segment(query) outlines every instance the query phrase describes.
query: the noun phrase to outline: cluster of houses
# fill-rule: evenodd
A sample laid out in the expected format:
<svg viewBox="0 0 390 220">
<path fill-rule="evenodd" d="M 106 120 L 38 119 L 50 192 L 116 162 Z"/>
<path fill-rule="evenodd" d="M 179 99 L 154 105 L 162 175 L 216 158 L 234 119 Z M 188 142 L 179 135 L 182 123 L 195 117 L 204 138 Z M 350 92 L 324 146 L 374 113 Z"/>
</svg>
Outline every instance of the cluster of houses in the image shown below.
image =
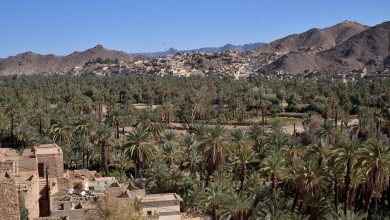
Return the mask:
<svg viewBox="0 0 390 220">
<path fill-rule="evenodd" d="M 145 194 L 144 189 L 139 189 L 130 184 L 129 186 L 122 185 L 113 177 L 103 177 L 95 171 L 85 170 L 64 170 L 63 161 L 63 154 L 61 148 L 55 144 L 38 145 L 30 149 L 25 149 L 21 154 L 19 151 L 9 148 L 0 148 L 0 197 L 2 201 L 0 203 L 0 220 L 17 220 L 21 219 L 40 220 L 58 220 L 62 219 L 79 220 L 96 219 L 97 209 L 97 201 L 109 195 L 122 200 L 135 200 L 139 201 L 145 219 L 183 219 L 180 210 L 181 197 L 177 193 L 157 194 Z"/>
<path fill-rule="evenodd" d="M 316 54 L 329 49 L 335 45 L 329 45 L 326 47 L 311 47 L 303 46 L 292 49 L 288 48 L 280 51 L 275 51 L 275 48 L 261 51 L 234 51 L 212 52 L 179 52 L 158 57 L 137 56 L 130 62 L 125 62 L 121 61 L 115 62 L 88 62 L 82 66 L 77 66 L 69 72 L 74 75 L 87 74 L 101 76 L 121 74 L 163 76 L 169 75 L 186 77 L 193 76 L 228 76 L 237 79 L 244 79 L 258 74 L 262 74 L 268 78 L 284 80 L 290 80 L 296 78 L 317 80 L 325 78 L 331 81 L 353 81 L 363 79 L 388 78 L 390 75 L 390 67 L 388 59 L 382 62 L 373 60 L 369 62 L 368 66 L 355 69 L 345 68 L 336 68 L 331 66 L 321 69 L 308 69 L 301 73 L 278 70 L 268 70 L 267 66 L 273 63 L 280 58 L 288 54 L 296 54 L 301 53 Z"/>
<path fill-rule="evenodd" d="M 179 52 L 174 55 L 167 55 L 163 57 L 157 57 L 153 58 L 140 56 L 135 58 L 133 62 L 127 63 L 89 63 L 83 66 L 77 66 L 70 72 L 75 75 L 83 74 L 102 75 L 125 74 L 134 74 L 151 75 L 164 76 L 168 75 L 189 77 L 190 76 L 204 76 L 209 75 L 226 76 L 230 76 L 237 79 L 242 78 L 246 78 L 251 75 L 255 74 L 256 68 L 259 66 L 253 65 L 253 62 L 259 62 L 256 57 L 251 57 L 249 52 L 229 51 L 222 52 L 214 53 L 199 52 L 195 53 Z"/>
</svg>

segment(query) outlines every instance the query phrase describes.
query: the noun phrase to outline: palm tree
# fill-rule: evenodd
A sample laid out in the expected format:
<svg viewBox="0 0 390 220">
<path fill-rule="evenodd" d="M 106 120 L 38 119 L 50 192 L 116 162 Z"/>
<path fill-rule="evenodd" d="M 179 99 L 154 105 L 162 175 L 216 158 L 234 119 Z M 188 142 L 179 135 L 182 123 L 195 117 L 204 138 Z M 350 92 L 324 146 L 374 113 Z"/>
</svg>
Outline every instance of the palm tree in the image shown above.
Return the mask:
<svg viewBox="0 0 390 220">
<path fill-rule="evenodd" d="M 113 130 L 110 126 L 105 123 L 100 123 L 97 128 L 96 135 L 96 141 L 100 146 L 101 160 L 101 164 L 103 168 L 104 174 L 106 176 L 108 176 L 109 172 L 108 157 L 108 153 L 109 139 L 112 135 Z"/>
<path fill-rule="evenodd" d="M 367 194 L 366 202 L 364 208 L 367 218 L 371 199 L 374 194 L 375 197 L 375 204 L 378 199 L 381 195 L 383 191 L 387 189 L 389 185 L 390 175 L 390 149 L 389 145 L 385 145 L 377 140 L 369 140 L 359 151 L 360 161 L 362 166 L 365 170 L 367 189 L 371 192 Z"/>
<path fill-rule="evenodd" d="M 324 140 L 329 144 L 333 144 L 335 140 L 339 133 L 337 129 L 334 125 L 332 121 L 328 120 L 326 121 L 325 121 L 323 125 L 321 130 L 319 132 L 320 137 L 325 139 Z"/>
<path fill-rule="evenodd" d="M 375 126 L 374 122 L 370 117 L 366 116 L 362 115 L 364 116 L 359 116 L 359 122 L 354 128 L 355 132 L 357 132 L 358 136 L 359 139 L 363 140 L 367 140 L 374 135 L 375 131 Z"/>
<path fill-rule="evenodd" d="M 82 115 L 78 117 L 77 117 L 74 125 L 75 127 L 75 129 L 74 130 L 77 135 L 85 136 L 89 136 L 92 131 L 94 130 L 95 126 L 95 122 L 91 116 L 89 115 Z"/>
<path fill-rule="evenodd" d="M 246 180 L 247 176 L 248 165 L 252 163 L 258 162 L 257 158 L 255 157 L 257 156 L 255 152 L 251 149 L 246 148 L 242 148 L 237 154 L 233 156 L 232 163 L 233 165 L 237 165 L 238 167 L 237 171 L 239 172 L 240 180 L 241 184 L 240 187 L 240 191 L 242 191 Z"/>
<path fill-rule="evenodd" d="M 221 217 L 221 219 L 244 220 L 247 215 L 251 207 L 251 198 L 243 194 L 233 193 L 230 195 L 226 196 L 222 202 Z"/>
<path fill-rule="evenodd" d="M 92 132 L 95 130 L 96 124 L 92 117 L 89 115 L 83 115 L 81 116 L 76 118 L 74 133 L 76 134 L 76 139 L 83 140 L 82 145 L 83 146 L 79 146 L 83 149 L 82 150 L 83 166 L 85 166 L 86 149 L 85 150 L 86 145 L 89 140 L 90 136 L 92 136 Z"/>
<path fill-rule="evenodd" d="M 195 148 L 192 148 L 183 153 L 184 157 L 182 164 L 182 165 L 190 170 L 191 175 L 196 175 L 200 168 L 203 161 L 203 159 L 201 155 L 199 154 Z"/>
<path fill-rule="evenodd" d="M 267 143 L 269 150 L 270 148 L 271 153 L 278 153 L 282 151 L 282 149 L 290 145 L 290 140 L 286 133 L 285 133 L 281 130 L 276 130 L 267 135 Z"/>
<path fill-rule="evenodd" d="M 283 156 L 286 158 L 286 163 L 287 161 L 288 165 L 292 167 L 296 167 L 296 166 L 306 151 L 306 150 L 307 149 L 302 146 L 297 146 L 293 144 L 290 144 L 289 146 L 282 149 Z"/>
<path fill-rule="evenodd" d="M 343 177 L 343 175 L 345 175 L 344 167 L 339 164 L 340 163 L 335 162 L 335 158 L 338 158 L 333 154 L 331 154 L 329 160 L 327 160 L 327 167 L 329 170 L 330 177 L 333 181 L 334 200 L 335 212 L 335 213 L 339 213 L 339 197 L 340 185 L 341 187 L 340 181 Z"/>
<path fill-rule="evenodd" d="M 183 146 L 185 150 L 188 150 L 192 151 L 190 150 L 195 149 L 198 147 L 199 143 L 195 136 L 196 135 L 191 134 L 188 134 L 188 132 L 184 138 L 182 145 Z"/>
<path fill-rule="evenodd" d="M 254 143 L 254 148 L 261 158 L 263 158 L 264 157 L 267 150 L 266 148 L 267 144 L 266 145 L 267 141 L 266 134 L 264 128 L 264 127 L 259 124 L 254 124 L 256 125 L 251 125 L 250 130 L 250 136 Z"/>
<path fill-rule="evenodd" d="M 318 194 L 320 195 L 314 195 L 308 196 L 304 198 L 303 203 L 307 206 L 307 210 L 309 215 L 309 219 L 312 220 L 324 219 L 331 209 L 331 205 L 330 201 L 326 196 L 322 195 Z"/>
<path fill-rule="evenodd" d="M 119 111 L 119 126 L 122 127 L 122 135 L 125 135 L 125 127 L 130 126 L 134 123 L 135 115 L 135 111 L 131 106 L 127 108 L 121 108 Z"/>
<path fill-rule="evenodd" d="M 125 152 L 118 150 L 120 151 L 116 151 L 112 156 L 112 158 L 110 166 L 115 167 L 118 171 L 119 169 L 120 177 L 122 178 L 124 171 L 135 167 L 134 163 L 130 160 L 128 158 Z"/>
<path fill-rule="evenodd" d="M 234 150 L 239 151 L 242 149 L 251 149 L 252 147 L 252 142 L 250 138 L 246 133 L 245 131 L 239 128 L 238 129 L 234 129 L 232 133 L 232 144 L 233 144 L 235 148 Z"/>
<path fill-rule="evenodd" d="M 70 142 L 73 138 L 73 130 L 74 130 L 68 117 L 60 117 L 56 118 L 50 129 L 49 133 L 51 136 L 53 140 L 53 141 L 60 142 L 70 143 Z"/>
<path fill-rule="evenodd" d="M 109 124 L 112 126 L 113 126 L 117 129 L 116 130 L 115 136 L 118 140 L 120 131 L 119 128 L 120 122 L 122 119 L 121 113 L 119 108 L 115 106 L 113 106 L 113 111 L 112 111 L 107 119 Z"/>
<path fill-rule="evenodd" d="M 359 186 L 361 186 L 365 181 L 365 175 L 363 170 L 359 165 L 359 163 L 357 163 L 351 173 L 351 187 L 348 204 L 349 204 L 349 206 L 348 210 L 353 210 L 353 205 L 355 208 L 356 211 L 357 202 L 356 204 L 357 198 L 357 193 L 359 193 Z"/>
<path fill-rule="evenodd" d="M 37 109 L 33 114 L 31 118 L 31 121 L 33 125 L 38 127 L 38 131 L 41 136 L 43 135 L 43 130 L 48 123 L 49 119 L 49 117 L 47 111 L 41 109 Z"/>
<path fill-rule="evenodd" d="M 167 142 L 174 142 L 176 141 L 178 136 L 176 132 L 172 130 L 168 130 L 164 132 L 162 136 L 162 142 L 163 144 Z"/>
<path fill-rule="evenodd" d="M 252 206 L 249 213 L 248 212 L 248 217 L 251 217 L 259 208 L 262 204 L 263 201 L 269 200 L 269 195 L 270 187 L 269 185 L 259 184 L 260 180 L 261 182 L 261 177 L 259 173 L 257 172 L 253 172 L 248 175 L 247 181 L 245 183 L 245 192 L 250 194 L 253 198 Z"/>
<path fill-rule="evenodd" d="M 198 203 L 201 209 L 202 208 L 211 209 L 212 213 L 212 219 L 214 220 L 218 220 L 218 212 L 221 205 L 226 197 L 226 187 L 222 184 L 224 183 L 212 183 L 212 184 L 199 194 Z"/>
<path fill-rule="evenodd" d="M 261 168 L 260 171 L 264 173 L 269 179 L 271 182 L 271 195 L 272 203 L 276 205 L 276 188 L 279 180 L 282 180 L 287 172 L 286 166 L 286 162 L 282 155 L 279 153 L 275 153 L 277 154 L 272 154 L 265 158 L 261 164 Z"/>
<path fill-rule="evenodd" d="M 365 217 L 364 213 L 359 213 L 361 212 L 356 213 L 352 211 L 348 210 L 347 212 L 335 212 L 327 216 L 327 219 L 331 219 L 346 220 L 364 220 L 365 218 Z"/>
<path fill-rule="evenodd" d="M 305 161 L 301 165 L 297 167 L 296 174 L 297 176 L 295 182 L 298 186 L 299 193 L 306 202 L 307 207 L 308 205 L 310 215 L 310 219 L 315 219 L 318 214 L 318 208 L 321 207 L 320 201 L 325 202 L 327 201 L 323 201 L 322 193 L 328 188 L 327 176 L 326 178 L 327 171 L 323 166 L 319 166 L 317 161 L 309 160 Z"/>
<path fill-rule="evenodd" d="M 313 196 L 321 194 L 326 188 L 327 187 L 326 176 L 326 169 L 322 166 L 318 166 L 318 165 L 317 161 L 309 160 L 307 161 L 303 161 L 301 165 L 297 167 L 297 183 L 299 187 L 300 185 L 301 195 L 306 196 Z"/>
<path fill-rule="evenodd" d="M 203 161 L 202 155 L 198 152 L 198 147 L 200 143 L 196 139 L 194 134 L 189 134 L 187 133 L 182 143 L 181 144 L 183 158 L 182 162 L 182 166 L 189 169 L 191 174 L 192 175 L 196 175 L 199 170 L 201 165 Z"/>
<path fill-rule="evenodd" d="M 205 124 L 205 123 L 200 122 L 202 123 L 197 123 L 194 127 L 194 133 L 197 140 L 203 140 L 206 136 L 208 132 L 208 128 L 209 129 Z"/>
<path fill-rule="evenodd" d="M 310 151 L 314 153 L 316 156 L 318 163 L 319 166 L 323 166 L 322 165 L 324 161 L 330 153 L 330 149 L 328 145 L 325 141 L 324 139 L 320 139 L 317 144 L 314 144 L 314 145 L 310 147 Z"/>
<path fill-rule="evenodd" d="M 289 217 L 288 210 L 284 203 L 280 202 L 275 203 L 271 202 L 269 201 L 270 200 L 266 201 L 262 210 L 261 211 L 261 216 L 260 214 L 261 219 L 265 219 L 280 220 L 290 219 Z"/>
<path fill-rule="evenodd" d="M 5 114 L 3 113 L 5 112 L 0 111 L 0 145 L 4 144 L 3 143 L 3 138 L 5 129 L 6 131 L 10 126 L 9 121 L 7 119 Z"/>
<path fill-rule="evenodd" d="M 142 166 L 143 166 L 145 162 L 149 161 L 149 160 L 153 154 L 154 150 L 150 142 L 150 134 L 151 136 L 150 130 L 146 127 L 142 125 L 138 125 L 138 126 L 134 128 L 135 129 L 131 131 L 127 137 L 127 140 L 123 147 L 128 155 L 135 163 L 136 167 L 136 171 L 138 175 L 141 175 L 140 170 Z"/>
<path fill-rule="evenodd" d="M 149 130 L 153 138 L 157 140 L 159 137 L 161 140 L 161 134 L 165 129 L 165 125 L 158 116 L 158 115 L 151 111 L 143 111 L 140 118 L 140 124 L 141 124 Z"/>
<path fill-rule="evenodd" d="M 34 139 L 36 140 L 37 135 L 32 126 L 26 123 L 24 123 L 17 125 L 15 128 L 15 136 L 17 139 L 19 141 L 23 143 L 23 148 L 25 148 L 29 145 L 34 143 Z"/>
<path fill-rule="evenodd" d="M 18 103 L 14 102 L 9 102 L 5 107 L 4 109 L 6 114 L 10 117 L 10 125 L 11 141 L 11 145 L 15 144 L 14 143 L 14 132 L 15 118 L 20 111 L 20 107 Z"/>
<path fill-rule="evenodd" d="M 205 137 L 203 141 L 199 146 L 199 152 L 201 152 L 206 161 L 207 170 L 208 174 L 207 178 L 206 183 L 208 183 L 209 178 L 215 170 L 219 170 L 223 166 L 225 162 L 225 158 L 227 157 L 230 152 L 230 147 L 226 136 L 226 132 L 224 128 L 220 125 L 209 127 L 209 131 Z"/>
<path fill-rule="evenodd" d="M 87 159 L 88 161 L 88 145 L 92 144 L 89 139 L 89 136 L 85 136 L 77 134 L 73 141 L 74 143 L 74 149 L 76 149 L 81 152 L 82 163 L 82 167 L 85 168 L 87 167 L 86 162 Z"/>
<path fill-rule="evenodd" d="M 180 150 L 179 150 L 176 142 L 172 141 L 165 141 L 162 146 L 162 158 L 167 164 L 168 168 L 171 168 L 172 164 L 174 164 L 177 160 L 181 154 Z"/>
<path fill-rule="evenodd" d="M 332 159 L 336 165 L 342 167 L 345 171 L 344 183 L 345 185 L 345 192 L 344 196 L 345 200 L 345 204 L 344 213 L 348 213 L 347 212 L 350 206 L 349 203 L 350 201 L 349 196 L 350 198 L 351 182 L 351 174 L 353 171 L 352 169 L 355 165 L 358 159 L 359 154 L 358 151 L 361 145 L 360 144 L 357 140 L 351 140 L 349 141 L 344 141 L 338 148 L 334 148 L 334 149 L 331 156 Z"/>
</svg>

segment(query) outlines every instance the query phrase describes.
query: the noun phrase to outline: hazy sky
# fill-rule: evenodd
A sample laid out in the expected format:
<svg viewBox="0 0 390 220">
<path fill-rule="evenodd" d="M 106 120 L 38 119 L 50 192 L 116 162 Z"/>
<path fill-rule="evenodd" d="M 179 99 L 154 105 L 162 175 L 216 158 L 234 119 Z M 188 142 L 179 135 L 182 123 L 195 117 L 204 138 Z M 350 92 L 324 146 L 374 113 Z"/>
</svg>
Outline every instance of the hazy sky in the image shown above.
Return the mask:
<svg viewBox="0 0 390 220">
<path fill-rule="evenodd" d="M 177 49 L 191 49 L 208 46 L 221 46 L 227 43 L 240 44 L 255 42 L 269 42 L 289 34 L 302 32 L 314 27 L 320 28 L 332 25 L 345 20 L 352 20 L 368 25 L 373 25 L 390 20 L 390 0 L 271 0 L 267 1 L 253 0 L 105 0 L 0 0 L 0 57 L 5 57 L 26 51 L 32 51 L 45 54 L 52 53 L 60 55 L 68 54 L 76 50 L 81 51 L 101 43 L 107 48 L 132 52 L 143 52 L 160 51 L 173 47 Z"/>
</svg>

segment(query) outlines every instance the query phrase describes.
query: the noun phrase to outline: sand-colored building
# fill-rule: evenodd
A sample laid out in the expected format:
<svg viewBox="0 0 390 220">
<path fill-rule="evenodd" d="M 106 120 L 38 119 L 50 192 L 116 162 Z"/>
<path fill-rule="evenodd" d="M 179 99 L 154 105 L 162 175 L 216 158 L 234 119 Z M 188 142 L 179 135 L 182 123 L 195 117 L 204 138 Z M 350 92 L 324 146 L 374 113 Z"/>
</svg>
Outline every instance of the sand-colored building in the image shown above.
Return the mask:
<svg viewBox="0 0 390 220">
<path fill-rule="evenodd" d="M 163 194 L 152 194 L 146 195 L 141 198 L 141 204 L 143 215 L 149 219 L 168 220 L 181 220 L 180 204 L 183 200 L 178 194 L 174 193 L 165 193 Z"/>
<path fill-rule="evenodd" d="M 19 220 L 20 213 L 19 210 L 19 202 L 16 185 L 15 180 L 12 176 L 12 175 L 7 172 L 5 172 L 0 173 L 0 196 L 3 200 L 0 204 L 0 219 L 3 220 Z"/>
<path fill-rule="evenodd" d="M 181 219 L 180 207 L 181 197 L 174 193 L 145 195 L 145 190 L 137 188 L 131 184 L 127 187 L 122 186 L 114 177 L 103 177 L 95 171 L 85 170 L 80 170 L 64 171 L 63 162 L 63 154 L 61 148 L 55 144 L 46 144 L 33 147 L 34 148 L 24 150 L 22 154 L 16 150 L 8 148 L 0 148 L 0 198 L 8 198 L 0 203 L 0 220 L 19 220 L 22 216 L 26 216 L 30 219 L 38 219 L 42 220 L 57 219 L 63 219 L 82 220 L 93 219 L 97 212 L 95 201 L 103 197 L 108 193 L 109 195 L 119 199 L 140 200 L 143 214 L 147 219 L 165 219 L 170 220 Z"/>
<path fill-rule="evenodd" d="M 57 178 L 62 177 L 63 173 L 63 157 L 61 148 L 54 144 L 36 146 L 31 149 L 25 149 L 21 155 L 16 149 L 4 148 L 0 148 L 0 173 L 4 176 L 7 174 L 9 181 L 0 183 L 0 188 L 13 182 L 15 186 L 15 190 L 7 192 L 11 193 L 18 198 L 18 210 L 19 215 L 27 215 L 29 219 L 34 219 L 40 216 L 48 216 L 50 213 L 50 205 L 49 194 L 58 190 L 57 185 Z M 2 206 L 7 206 L 8 203 L 0 203 L 0 219 L 7 215 L 8 210 L 2 209 Z M 46 178 L 46 173 L 50 175 Z"/>
</svg>

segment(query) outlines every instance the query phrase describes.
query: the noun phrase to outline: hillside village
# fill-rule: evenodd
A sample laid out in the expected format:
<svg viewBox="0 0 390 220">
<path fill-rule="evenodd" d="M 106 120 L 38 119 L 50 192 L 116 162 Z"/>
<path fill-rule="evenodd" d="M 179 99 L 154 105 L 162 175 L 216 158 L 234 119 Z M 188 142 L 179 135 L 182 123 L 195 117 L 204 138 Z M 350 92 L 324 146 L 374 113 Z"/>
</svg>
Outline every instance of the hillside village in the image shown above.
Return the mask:
<svg viewBox="0 0 390 220">
<path fill-rule="evenodd" d="M 290 35 L 266 44 L 253 44 L 250 50 L 235 50 L 229 46 L 222 51 L 179 51 L 171 49 L 165 52 L 161 52 L 159 56 L 151 56 L 147 54 L 129 54 L 124 52 L 106 49 L 101 44 L 85 51 L 72 53 L 66 56 L 42 55 L 31 52 L 23 53 L 0 60 L 0 75 L 39 74 L 65 74 L 80 75 L 84 74 L 99 75 L 114 75 L 121 74 L 163 76 L 171 75 L 176 76 L 208 76 L 231 77 L 237 79 L 247 79 L 259 74 L 269 78 L 285 80 L 296 78 L 303 79 L 351 80 L 381 78 L 390 76 L 389 52 L 380 48 L 387 48 L 389 43 L 386 39 L 390 30 L 390 22 L 386 22 L 370 27 L 351 21 L 345 21 L 323 29 L 314 28 L 302 33 Z M 360 75 L 364 72 L 364 78 Z"/>
<path fill-rule="evenodd" d="M 255 76 L 259 74 L 269 79 L 273 78 L 281 80 L 289 80 L 298 78 L 305 79 L 327 79 L 331 81 L 353 81 L 361 79 L 366 79 L 385 78 L 390 77 L 390 68 L 378 66 L 374 67 L 365 67 L 349 70 L 337 71 L 337 67 L 330 67 L 322 70 L 316 69 L 308 69 L 301 73 L 291 73 L 282 69 L 268 73 L 263 70 L 267 65 L 274 64 L 279 58 L 283 58 L 287 53 L 282 53 L 278 52 L 258 54 L 254 52 L 226 51 L 225 52 L 211 53 L 200 52 L 198 53 L 183 53 L 179 52 L 174 55 L 167 55 L 163 57 L 152 58 L 148 57 L 136 57 L 133 62 L 129 62 L 106 60 L 102 63 L 99 59 L 88 62 L 81 66 L 75 67 L 68 73 L 74 75 L 94 75 L 98 76 L 121 75 L 139 75 L 162 76 L 178 76 L 182 77 L 197 76 L 208 76 L 231 77 L 235 79 L 246 79 Z M 325 50 L 322 48 L 316 49 L 304 48 L 300 48 L 290 54 L 298 53 L 305 51 L 311 54 L 316 54 Z"/>
<path fill-rule="evenodd" d="M 98 61 L 87 63 L 84 65 L 75 67 L 70 73 L 75 75 L 84 74 L 102 75 L 119 74 L 139 74 L 163 76 L 169 75 L 178 76 L 203 76 L 212 75 L 233 77 L 237 79 L 243 78 L 247 78 L 255 73 L 255 66 L 250 64 L 255 61 L 249 56 L 251 52 L 227 51 L 226 52 L 210 53 L 203 52 L 195 53 L 185 53 L 179 52 L 174 55 L 168 55 L 163 57 L 151 58 L 139 56 L 135 58 L 134 62 L 129 63 L 121 62 L 117 63 L 113 62 L 106 63 L 102 63 Z"/>
</svg>

